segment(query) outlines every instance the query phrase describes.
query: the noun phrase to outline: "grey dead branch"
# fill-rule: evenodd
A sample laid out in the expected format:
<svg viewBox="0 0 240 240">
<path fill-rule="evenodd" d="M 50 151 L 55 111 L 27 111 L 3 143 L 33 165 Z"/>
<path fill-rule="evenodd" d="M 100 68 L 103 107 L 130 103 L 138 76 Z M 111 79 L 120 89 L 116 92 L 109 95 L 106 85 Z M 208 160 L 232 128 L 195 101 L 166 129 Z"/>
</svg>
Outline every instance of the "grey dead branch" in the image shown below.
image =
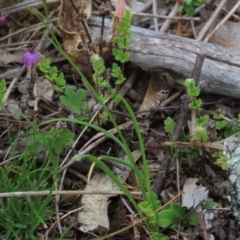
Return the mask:
<svg viewBox="0 0 240 240">
<path fill-rule="evenodd" d="M 194 40 L 164 33 L 149 30 L 133 26 L 132 29 L 131 45 L 129 51 L 131 56 L 130 60 L 143 69 L 151 71 L 155 71 L 161 69 L 166 69 L 177 74 L 176 79 L 177 83 L 183 84 L 184 79 L 187 77 L 191 77 L 196 59 L 198 54 L 205 56 L 205 57 L 199 81 L 202 91 L 205 92 L 240 98 L 240 50 L 233 49 L 217 45 Z M 90 26 L 93 39 L 99 38 L 100 34 L 101 18 L 92 16 L 89 21 Z M 105 41 L 111 39 L 111 33 L 110 29 L 112 23 L 109 19 L 105 21 L 104 37 Z"/>
</svg>

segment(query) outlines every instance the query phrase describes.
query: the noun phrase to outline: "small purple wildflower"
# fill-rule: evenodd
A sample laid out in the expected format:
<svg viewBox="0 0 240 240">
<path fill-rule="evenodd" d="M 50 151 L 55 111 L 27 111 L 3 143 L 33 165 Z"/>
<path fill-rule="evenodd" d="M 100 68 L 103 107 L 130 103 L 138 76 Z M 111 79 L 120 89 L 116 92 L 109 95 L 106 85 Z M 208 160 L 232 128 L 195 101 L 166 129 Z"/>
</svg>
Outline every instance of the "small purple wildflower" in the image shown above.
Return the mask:
<svg viewBox="0 0 240 240">
<path fill-rule="evenodd" d="M 8 21 L 7 17 L 3 16 L 1 17 L 0 18 L 0 27 L 5 26 L 6 26 L 6 25 Z"/>
<path fill-rule="evenodd" d="M 28 51 L 25 53 L 24 54 L 22 58 L 22 61 L 26 67 L 27 67 L 33 64 L 36 65 L 41 59 L 40 55 L 38 53 L 35 49 Z"/>
</svg>

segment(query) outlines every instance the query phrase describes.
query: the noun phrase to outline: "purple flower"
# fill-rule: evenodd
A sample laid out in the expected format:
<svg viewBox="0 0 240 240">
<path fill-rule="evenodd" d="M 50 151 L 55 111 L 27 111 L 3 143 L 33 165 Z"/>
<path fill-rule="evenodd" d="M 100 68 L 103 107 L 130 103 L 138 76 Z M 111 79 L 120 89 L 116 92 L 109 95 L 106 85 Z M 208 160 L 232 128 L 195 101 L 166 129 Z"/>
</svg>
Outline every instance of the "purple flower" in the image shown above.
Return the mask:
<svg viewBox="0 0 240 240">
<path fill-rule="evenodd" d="M 0 27 L 1 27 L 6 25 L 8 20 L 7 17 L 3 16 L 1 17 L 0 18 Z"/>
<path fill-rule="evenodd" d="M 22 61 L 26 67 L 27 67 L 33 64 L 36 65 L 41 59 L 40 55 L 38 53 L 35 49 L 28 51 L 25 53 L 24 54 L 22 58 Z"/>
</svg>

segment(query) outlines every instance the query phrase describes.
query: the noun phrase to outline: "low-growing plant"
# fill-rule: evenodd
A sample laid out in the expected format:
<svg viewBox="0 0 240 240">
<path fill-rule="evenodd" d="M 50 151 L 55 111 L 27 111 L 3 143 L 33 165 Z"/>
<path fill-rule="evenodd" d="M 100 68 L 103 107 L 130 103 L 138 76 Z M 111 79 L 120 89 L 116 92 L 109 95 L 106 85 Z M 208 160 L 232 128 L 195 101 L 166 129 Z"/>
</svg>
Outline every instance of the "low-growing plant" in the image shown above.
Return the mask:
<svg viewBox="0 0 240 240">
<path fill-rule="evenodd" d="M 99 84 L 99 93 L 96 92 L 76 65 L 72 62 L 64 51 L 54 35 L 49 39 L 60 53 L 62 53 L 81 77 L 89 89 L 102 106 L 108 117 L 116 128 L 118 134 L 117 138 L 115 135 L 101 127 L 84 121 L 80 121 L 77 119 L 56 119 L 50 120 L 41 124 L 49 124 L 50 122 L 63 121 L 74 123 L 86 127 L 91 128 L 98 132 L 102 132 L 119 146 L 128 158 L 130 163 L 125 162 L 120 159 L 108 156 L 101 157 L 101 159 L 105 158 L 109 160 L 118 162 L 129 167 L 134 171 L 141 193 L 142 193 L 143 203 L 138 205 L 128 189 L 124 185 L 105 164 L 104 161 L 101 161 L 96 157 L 92 155 L 84 155 L 79 157 L 79 161 L 83 158 L 87 158 L 98 165 L 114 182 L 129 199 L 138 212 L 143 216 L 148 216 L 150 214 L 149 218 L 145 222 L 146 226 L 151 230 L 151 239 L 167 239 L 169 238 L 158 232 L 159 228 L 164 225 L 165 220 L 170 224 L 182 217 L 184 215 L 181 208 L 176 204 L 172 204 L 167 208 L 160 211 L 159 214 L 162 212 L 162 216 L 156 215 L 153 219 L 152 211 L 157 211 L 160 206 L 160 203 L 156 196 L 152 193 L 150 182 L 150 174 L 145 151 L 144 143 L 138 121 L 133 111 L 125 99 L 117 95 L 115 90 L 117 86 L 121 84 L 125 81 L 123 65 L 130 58 L 127 49 L 131 43 L 128 40 L 130 36 L 130 20 L 129 13 L 126 13 L 127 24 L 122 16 L 120 23 L 120 33 L 115 42 L 118 46 L 113 50 L 113 54 L 119 64 L 114 63 L 112 67 L 111 75 L 114 80 L 115 87 L 113 86 L 107 81 L 104 78 L 105 65 L 103 59 L 96 54 L 91 57 L 94 73 L 93 77 L 95 84 Z M 121 101 L 123 105 L 130 115 L 134 130 L 136 133 L 139 144 L 139 147 L 142 154 L 143 172 L 138 169 L 128 145 L 113 117 L 106 106 L 104 101 L 109 98 L 113 101 Z M 76 104 L 71 101 L 67 101 L 68 107 L 71 107 Z M 162 218 L 164 222 L 160 222 Z M 168 214 L 170 218 L 167 217 Z M 66 96 L 68 98 L 67 93 Z"/>
<path fill-rule="evenodd" d="M 104 61 L 101 57 L 96 54 L 91 55 L 91 61 L 93 68 L 94 72 L 93 77 L 95 84 L 100 90 L 100 96 L 104 102 L 109 96 L 112 101 L 116 101 L 116 87 L 123 84 L 126 79 L 123 72 L 123 64 L 129 61 L 130 56 L 127 50 L 130 45 L 130 38 L 131 34 L 130 27 L 131 27 L 132 15 L 130 11 L 126 10 L 120 20 L 119 25 L 118 32 L 118 36 L 114 38 L 114 43 L 116 44 L 116 48 L 113 48 L 112 53 L 116 61 L 121 62 L 121 67 L 116 62 L 112 64 L 111 75 L 115 80 L 114 82 L 115 86 L 113 88 L 111 85 L 103 76 L 105 71 L 105 66 Z"/>
<path fill-rule="evenodd" d="M 238 132 L 239 131 L 240 119 L 240 114 L 238 114 L 237 118 L 229 119 L 228 121 L 224 119 L 226 114 L 224 110 L 220 109 L 218 109 L 213 117 L 216 121 L 216 129 L 220 132 L 220 136 L 219 139 L 227 138 L 228 137 Z"/>
<path fill-rule="evenodd" d="M 130 40 L 131 32 L 130 27 L 131 29 L 132 16 L 131 12 L 128 10 L 126 10 L 120 20 L 118 30 L 118 37 L 117 35 L 114 39 L 114 41 L 118 48 L 113 48 L 113 49 L 112 53 L 116 60 L 122 63 L 125 63 L 129 61 L 130 55 L 127 51 L 127 50 L 130 46 Z M 117 71 L 113 65 L 112 72 L 113 72 Z M 120 84 L 122 83 L 117 83 Z"/>
<path fill-rule="evenodd" d="M 151 239 L 155 239 L 158 235 L 158 239 L 170 239 L 162 234 L 156 234 L 159 233 L 160 228 L 177 228 L 178 224 L 177 221 L 185 217 L 186 214 L 184 208 L 180 205 L 176 203 L 170 203 L 160 211 L 161 207 L 160 201 L 158 199 L 156 195 L 152 192 L 151 193 L 152 199 L 152 203 L 148 202 L 148 200 L 146 201 L 141 202 L 139 205 L 140 210 L 143 215 L 147 217 L 148 220 L 149 228 Z"/>
<path fill-rule="evenodd" d="M 42 60 L 38 62 L 38 66 L 40 71 L 44 73 L 46 78 L 51 82 L 53 83 L 53 85 L 54 89 L 58 92 L 63 92 L 65 88 L 66 83 L 64 75 L 62 72 L 60 74 L 58 68 L 55 66 L 51 67 L 51 65 L 50 60 L 46 59 L 47 58 L 43 55 L 41 55 Z"/>
<path fill-rule="evenodd" d="M 183 6 L 182 4 L 178 9 L 179 12 L 182 12 L 183 11 L 187 13 L 187 15 L 191 16 L 195 15 L 196 11 L 195 13 L 195 8 L 201 6 L 203 4 L 204 0 L 184 0 Z"/>
<path fill-rule="evenodd" d="M 51 192 L 55 187 L 55 182 L 58 178 L 59 162 L 57 158 L 56 150 L 59 149 L 56 145 L 49 145 L 50 141 L 50 136 L 43 135 L 43 137 L 39 143 L 39 130 L 33 126 L 26 134 L 25 141 L 21 140 L 25 147 L 21 156 L 17 158 L 13 161 L 6 164 L 4 168 L 0 168 L 0 182 L 1 180 L 0 190 L 2 193 L 13 192 L 50 190 Z M 0 233 L 1 239 L 37 239 L 37 232 L 41 230 L 40 225 L 45 228 L 47 224 L 54 215 L 54 209 L 55 205 L 50 194 L 46 197 L 38 196 L 31 196 L 16 198 L 17 197 L 0 198 L 0 207 L 1 211 L 0 218 Z M 15 154 L 14 153 L 15 148 L 18 143 L 18 137 L 14 137 L 14 142 L 11 143 L 12 149 L 10 156 Z M 40 157 L 45 160 L 41 163 L 36 161 L 37 156 L 39 156 L 40 151 L 46 154 Z M 11 142 L 10 137 L 9 140 Z"/>
<path fill-rule="evenodd" d="M 184 85 L 186 88 L 187 93 L 189 96 L 191 100 L 191 101 L 189 104 L 189 109 L 192 109 L 190 110 L 195 111 L 199 109 L 202 105 L 202 100 L 197 98 L 200 94 L 200 89 L 196 84 L 194 79 L 189 78 L 185 80 Z M 194 139 L 202 143 L 204 143 L 208 141 L 208 134 L 205 125 L 206 125 L 208 120 L 206 116 L 205 117 L 201 117 L 198 119 L 197 120 L 197 124 L 196 129 L 191 129 L 194 131 L 193 134 Z"/>
<path fill-rule="evenodd" d="M 68 108 L 70 108 L 71 112 L 76 115 L 82 114 L 81 113 L 82 111 L 86 111 L 88 107 L 88 105 L 86 101 L 87 92 L 83 89 L 78 89 L 75 93 L 72 87 L 66 87 L 65 92 L 65 96 L 60 96 L 60 100 L 63 105 Z"/>
<path fill-rule="evenodd" d="M 198 224 L 199 218 L 199 212 L 195 211 L 193 211 L 189 216 L 188 220 L 188 224 L 191 226 L 196 226 Z M 208 200 L 201 206 L 202 210 L 212 209 L 216 207 L 221 208 L 223 207 L 218 203 L 215 202 L 211 200 Z"/>
<path fill-rule="evenodd" d="M 166 131 L 171 134 L 173 134 L 174 128 L 175 130 L 176 123 L 171 117 L 167 117 L 167 118 L 164 122 L 164 127 L 165 131 Z"/>
<path fill-rule="evenodd" d="M 224 155 L 222 151 L 217 151 L 213 153 L 212 156 L 215 160 L 216 158 L 215 164 L 222 168 L 224 170 L 228 170 L 228 158 L 225 154 Z"/>
</svg>

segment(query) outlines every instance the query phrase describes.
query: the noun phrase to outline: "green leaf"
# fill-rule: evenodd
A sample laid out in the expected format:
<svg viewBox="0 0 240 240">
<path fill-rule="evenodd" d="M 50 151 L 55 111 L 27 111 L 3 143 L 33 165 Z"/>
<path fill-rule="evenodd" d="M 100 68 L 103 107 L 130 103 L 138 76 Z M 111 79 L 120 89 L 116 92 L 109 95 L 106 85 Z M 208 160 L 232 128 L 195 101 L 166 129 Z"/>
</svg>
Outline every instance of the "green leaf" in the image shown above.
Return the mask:
<svg viewBox="0 0 240 240">
<path fill-rule="evenodd" d="M 0 81 L 0 93 L 3 94 L 5 93 L 6 89 L 6 83 L 4 79 Z"/>
<path fill-rule="evenodd" d="M 207 124 L 208 120 L 208 116 L 204 115 L 206 116 L 202 116 L 198 118 L 197 119 L 197 125 L 200 126 L 205 126 Z"/>
<path fill-rule="evenodd" d="M 42 71 L 43 73 L 47 73 L 51 67 L 50 65 L 50 61 L 48 60 L 46 60 L 45 56 L 41 55 L 42 59 L 43 60 L 38 62 L 38 66 L 41 72 Z"/>
<path fill-rule="evenodd" d="M 200 142 L 202 143 L 206 143 L 208 140 L 208 135 L 207 131 L 205 127 L 197 126 L 194 133 L 194 138 Z"/>
<path fill-rule="evenodd" d="M 125 44 L 125 48 L 128 49 L 129 48 L 131 43 L 129 39 L 126 39 Z"/>
<path fill-rule="evenodd" d="M 169 237 L 163 235 L 162 233 L 154 232 L 155 233 L 150 233 L 150 239 L 153 240 L 169 240 Z"/>
<path fill-rule="evenodd" d="M 185 149 L 185 151 L 181 151 L 187 154 L 187 159 L 190 160 L 195 160 L 199 159 L 199 150 L 198 149 L 189 151 L 188 149 Z"/>
<path fill-rule="evenodd" d="M 113 63 L 111 72 L 111 76 L 115 78 L 118 78 L 121 74 L 122 72 L 120 67 L 115 63 Z"/>
<path fill-rule="evenodd" d="M 216 207 L 221 208 L 222 208 L 222 205 L 216 202 L 208 200 L 209 201 L 207 201 L 202 205 L 202 209 L 211 209 Z"/>
<path fill-rule="evenodd" d="M 128 61 L 130 57 L 130 54 L 126 52 L 120 51 L 122 50 L 116 49 L 114 47 L 113 52 L 113 54 L 116 60 L 121 62 L 123 63 Z"/>
<path fill-rule="evenodd" d="M 126 26 L 122 27 L 119 27 L 118 30 L 121 37 L 125 39 L 130 38 L 131 34 L 131 31 L 127 28 L 126 27 Z M 129 26 L 130 28 L 130 25 Z"/>
<path fill-rule="evenodd" d="M 93 68 L 94 72 L 98 74 L 96 75 L 100 75 L 104 73 L 105 69 L 104 60 L 97 54 L 93 54 L 91 57 L 91 61 Z"/>
<path fill-rule="evenodd" d="M 200 92 L 200 91 L 199 87 L 193 86 L 195 87 L 190 87 L 187 92 L 188 92 L 189 95 L 195 97 L 199 96 Z"/>
<path fill-rule="evenodd" d="M 195 100 L 189 104 L 189 108 L 193 110 L 195 110 L 201 107 L 202 105 L 202 100 L 201 99 L 197 99 Z"/>
<path fill-rule="evenodd" d="M 54 90 L 57 92 L 63 92 L 65 88 L 65 86 L 62 86 L 54 85 Z"/>
<path fill-rule="evenodd" d="M 74 134 L 69 131 L 71 130 L 67 129 L 57 130 L 58 129 L 53 129 L 48 132 L 44 133 L 44 136 L 48 138 L 48 141 L 50 145 L 53 149 L 56 154 L 60 154 L 65 146 L 70 146 L 73 144 L 73 140 Z"/>
<path fill-rule="evenodd" d="M 58 73 L 58 71 L 57 66 L 56 68 L 55 66 L 51 68 L 48 72 L 48 75 L 51 76 L 49 77 L 53 79 L 57 77 Z"/>
<path fill-rule="evenodd" d="M 157 214 L 159 225 L 161 228 L 165 228 L 169 226 L 169 225 L 178 220 L 182 218 L 186 215 L 184 208 L 180 205 L 175 203 L 171 203 L 167 205 L 162 211 Z M 174 223 L 176 224 L 171 225 L 170 228 L 176 228 L 178 225 L 178 223 Z"/>
<path fill-rule="evenodd" d="M 192 2 L 192 0 L 184 0 L 184 2 L 188 5 L 190 5 Z"/>
<path fill-rule="evenodd" d="M 165 131 L 170 132 L 168 133 L 173 133 L 174 130 L 176 125 L 175 121 L 170 117 L 166 117 L 168 118 L 164 121 L 164 127 Z"/>
<path fill-rule="evenodd" d="M 222 119 L 221 115 L 223 115 L 223 117 L 226 113 L 223 109 L 219 108 L 215 111 L 214 117 L 213 115 L 213 118 L 217 120 Z"/>
<path fill-rule="evenodd" d="M 114 41 L 119 47 L 124 47 L 125 45 L 125 39 L 121 37 L 116 37 L 115 36 Z"/>
<path fill-rule="evenodd" d="M 224 120 L 219 120 L 221 121 L 217 121 L 216 124 L 216 129 L 219 130 L 226 129 L 224 128 L 228 127 L 230 123 L 228 121 Z"/>
<path fill-rule="evenodd" d="M 197 87 L 194 79 L 192 79 L 189 78 L 185 80 L 184 84 L 186 88 L 188 95 L 193 97 L 197 97 L 200 93 L 200 89 L 198 86 Z"/>
<path fill-rule="evenodd" d="M 84 89 L 80 89 L 75 93 L 73 89 L 74 88 L 68 87 L 65 90 L 65 95 L 67 96 L 60 96 L 60 100 L 63 105 L 67 107 L 71 107 L 72 111 L 76 114 L 78 114 L 82 111 L 80 110 L 85 110 L 87 109 L 87 105 L 86 101 L 84 101 L 87 95 L 87 93 Z"/>
<path fill-rule="evenodd" d="M 194 211 L 190 214 L 188 222 L 188 224 L 192 226 L 196 226 L 198 222 L 198 212 Z"/>
<path fill-rule="evenodd" d="M 233 125 L 230 123 L 229 124 L 224 130 L 224 136 L 225 138 L 229 137 L 234 134 L 238 132 L 239 128 L 238 127 Z"/>
<path fill-rule="evenodd" d="M 212 158 L 213 156 L 216 160 L 215 164 L 219 166 L 224 170 L 227 171 L 229 167 L 228 166 L 228 158 L 225 154 L 224 155 L 222 151 L 217 151 L 219 152 L 214 152 L 216 153 L 212 154 Z"/>
<path fill-rule="evenodd" d="M 156 210 L 161 206 L 161 204 L 156 194 L 152 191 L 150 191 L 148 198 L 148 202 L 151 203 L 151 204 L 153 207 L 154 212 Z"/>
<path fill-rule="evenodd" d="M 57 78 L 56 76 L 55 83 L 60 86 L 65 86 L 66 83 L 65 78 L 63 73 L 61 72 Z"/>
</svg>

